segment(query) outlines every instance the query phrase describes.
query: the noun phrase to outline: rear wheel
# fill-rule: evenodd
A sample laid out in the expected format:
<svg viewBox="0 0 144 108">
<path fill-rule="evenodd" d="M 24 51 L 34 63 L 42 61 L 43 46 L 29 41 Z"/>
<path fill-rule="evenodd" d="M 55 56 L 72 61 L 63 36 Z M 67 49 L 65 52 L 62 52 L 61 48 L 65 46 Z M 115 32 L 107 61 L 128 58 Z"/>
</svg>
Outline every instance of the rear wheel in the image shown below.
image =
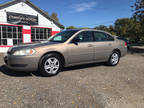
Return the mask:
<svg viewBox="0 0 144 108">
<path fill-rule="evenodd" d="M 119 62 L 120 58 L 120 53 L 116 51 L 113 51 L 109 58 L 108 63 L 108 65 L 112 66 L 116 66 Z"/>
<path fill-rule="evenodd" d="M 42 58 L 39 65 L 39 71 L 42 75 L 47 77 L 48 76 L 54 76 L 58 74 L 62 68 L 63 66 L 63 62 L 61 58 L 58 54 L 52 53 L 47 55 L 46 55 L 43 57 Z"/>
</svg>

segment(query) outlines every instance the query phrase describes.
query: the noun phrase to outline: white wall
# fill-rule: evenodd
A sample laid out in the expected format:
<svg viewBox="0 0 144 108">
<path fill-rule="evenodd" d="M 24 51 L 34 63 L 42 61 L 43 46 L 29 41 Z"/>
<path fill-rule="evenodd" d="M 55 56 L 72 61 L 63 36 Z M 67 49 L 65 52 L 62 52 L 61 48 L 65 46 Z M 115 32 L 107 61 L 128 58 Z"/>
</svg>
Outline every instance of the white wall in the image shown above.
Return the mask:
<svg viewBox="0 0 144 108">
<path fill-rule="evenodd" d="M 8 51 L 9 47 L 0 47 L 0 53 L 6 53 Z"/>
<path fill-rule="evenodd" d="M 52 31 L 61 31 L 61 29 L 51 21 L 49 20 L 45 17 L 39 13 L 29 6 L 23 2 L 20 3 L 18 3 L 16 4 L 11 6 L 4 9 L 0 9 L 0 24 L 8 24 L 7 21 L 7 17 L 6 12 L 12 12 L 25 14 L 38 16 L 39 25 L 35 25 L 41 27 L 45 27 L 52 28 Z M 7 50 L 10 48 L 6 47 L 0 47 L 0 52 L 4 53 L 8 51 Z"/>
<path fill-rule="evenodd" d="M 3 23 L 7 22 L 6 12 L 12 12 L 25 14 L 38 16 L 36 15 L 38 15 L 39 26 L 42 27 L 47 27 L 52 28 L 52 31 L 60 31 L 61 29 L 51 21 L 49 20 L 45 17 L 36 11 L 25 3 L 23 2 L 19 3 L 16 4 L 11 6 L 4 9 L 1 9 L 0 12 L 0 23 L 3 22 Z"/>
<path fill-rule="evenodd" d="M 0 11 L 0 23 L 6 23 L 7 21 L 6 16 L 7 18 L 6 13 L 7 12 L 2 11 Z"/>
</svg>

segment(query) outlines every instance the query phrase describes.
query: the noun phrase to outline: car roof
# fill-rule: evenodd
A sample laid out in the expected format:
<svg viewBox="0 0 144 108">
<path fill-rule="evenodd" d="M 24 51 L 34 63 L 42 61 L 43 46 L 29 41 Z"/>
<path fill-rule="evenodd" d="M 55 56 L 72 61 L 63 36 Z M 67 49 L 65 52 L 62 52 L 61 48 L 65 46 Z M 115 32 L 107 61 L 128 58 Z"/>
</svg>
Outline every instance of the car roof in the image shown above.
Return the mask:
<svg viewBox="0 0 144 108">
<path fill-rule="evenodd" d="M 81 31 L 92 31 L 103 32 L 107 34 L 111 35 L 111 34 L 107 32 L 102 30 L 92 29 L 70 29 L 65 31 L 78 31 L 76 32 Z"/>
</svg>

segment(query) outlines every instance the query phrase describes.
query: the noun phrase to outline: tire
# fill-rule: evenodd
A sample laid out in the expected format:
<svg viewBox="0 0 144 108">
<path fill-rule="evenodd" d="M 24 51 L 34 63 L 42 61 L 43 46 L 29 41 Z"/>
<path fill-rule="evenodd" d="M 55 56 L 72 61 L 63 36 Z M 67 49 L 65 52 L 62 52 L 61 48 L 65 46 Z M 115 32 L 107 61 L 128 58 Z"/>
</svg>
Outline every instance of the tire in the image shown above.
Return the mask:
<svg viewBox="0 0 144 108">
<path fill-rule="evenodd" d="M 110 66 L 114 66 L 118 65 L 120 58 L 120 53 L 117 51 L 113 51 L 109 58 L 108 62 L 106 63 Z"/>
<path fill-rule="evenodd" d="M 41 74 L 46 77 L 50 76 L 54 76 L 58 74 L 62 68 L 63 66 L 63 61 L 61 57 L 59 57 L 61 56 L 55 53 L 51 53 L 49 54 L 48 54 L 42 57 L 39 64 L 39 69 L 38 70 L 40 73 Z"/>
</svg>

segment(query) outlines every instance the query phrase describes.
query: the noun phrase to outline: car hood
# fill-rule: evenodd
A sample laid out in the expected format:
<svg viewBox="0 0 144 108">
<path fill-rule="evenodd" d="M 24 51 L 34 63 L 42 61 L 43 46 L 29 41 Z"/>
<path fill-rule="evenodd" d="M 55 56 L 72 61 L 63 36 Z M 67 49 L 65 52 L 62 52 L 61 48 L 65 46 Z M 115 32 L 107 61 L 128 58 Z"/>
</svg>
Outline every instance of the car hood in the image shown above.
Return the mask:
<svg viewBox="0 0 144 108">
<path fill-rule="evenodd" d="M 14 46 L 10 48 L 9 47 L 8 53 L 11 54 L 15 52 L 16 51 L 28 48 L 36 48 L 46 46 L 48 45 L 59 44 L 58 42 L 42 41 L 41 42 L 37 42 L 33 43 L 25 44 Z"/>
</svg>

